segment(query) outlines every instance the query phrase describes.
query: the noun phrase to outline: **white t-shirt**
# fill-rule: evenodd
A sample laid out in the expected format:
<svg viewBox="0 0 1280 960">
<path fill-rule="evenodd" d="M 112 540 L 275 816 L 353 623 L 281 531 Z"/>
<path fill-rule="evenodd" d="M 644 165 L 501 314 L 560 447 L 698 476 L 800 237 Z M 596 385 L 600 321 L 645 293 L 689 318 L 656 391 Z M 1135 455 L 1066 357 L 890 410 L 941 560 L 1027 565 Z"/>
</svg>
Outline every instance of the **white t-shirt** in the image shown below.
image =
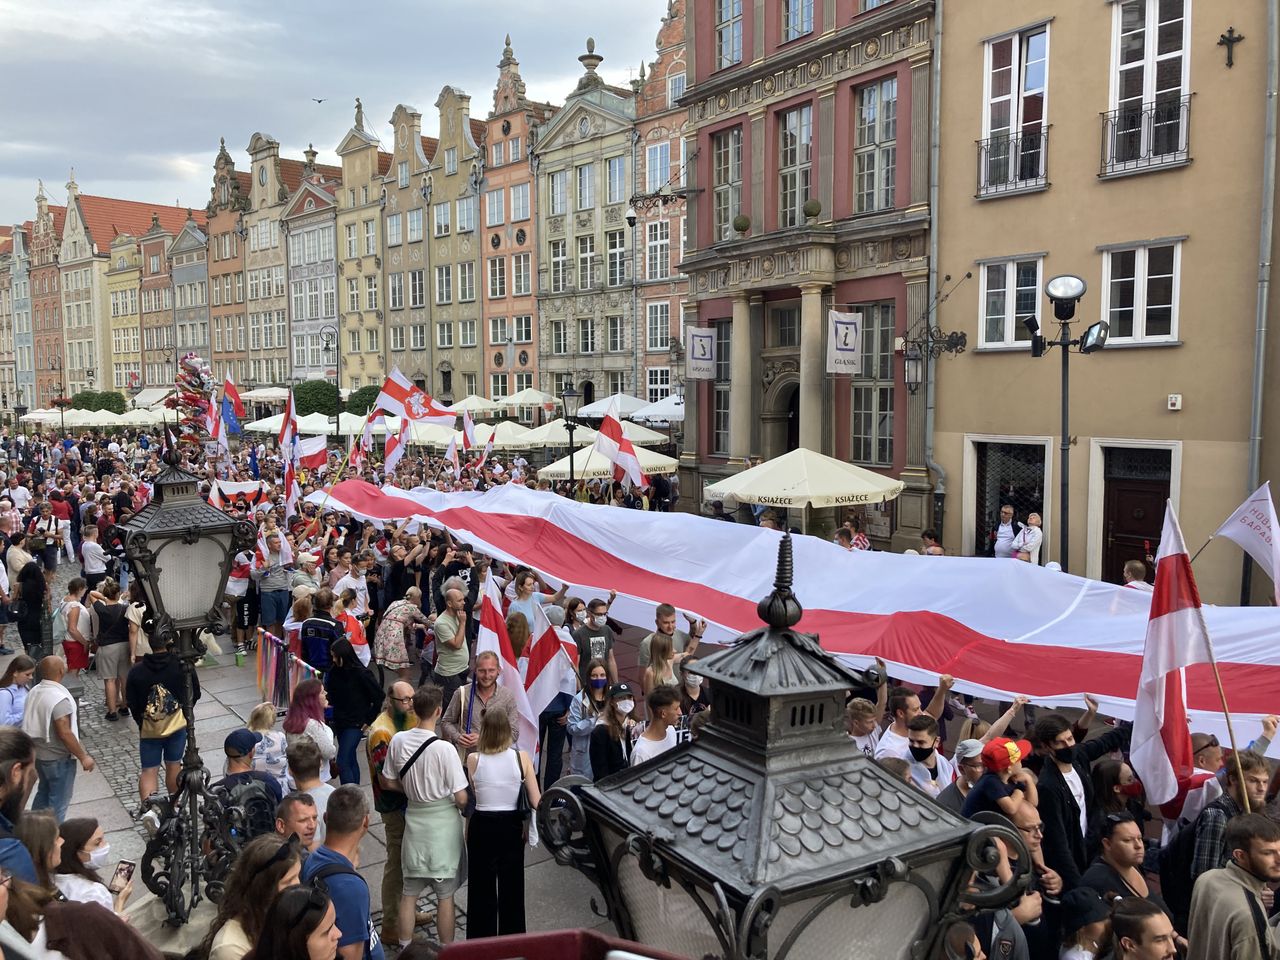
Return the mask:
<svg viewBox="0 0 1280 960">
<path fill-rule="evenodd" d="M 114 913 L 113 897 L 104 884 L 75 874 L 55 874 L 52 878 L 58 890 L 67 901 L 95 903 Z"/>
<path fill-rule="evenodd" d="M 874 728 L 870 734 L 860 736 L 850 735 L 850 739 L 858 749 L 862 751 L 866 756 L 874 758 L 876 754 L 877 747 L 881 739 L 880 732 Z"/>
<path fill-rule="evenodd" d="M 30 490 L 25 485 L 19 485 L 6 491 L 6 495 L 12 500 L 14 507 L 20 511 L 25 511 L 31 501 L 32 497 Z"/>
<path fill-rule="evenodd" d="M 1001 523 L 997 530 L 994 548 L 994 555 L 999 558 L 1008 558 L 1013 556 L 1013 550 L 1014 532 L 1012 523 Z"/>
<path fill-rule="evenodd" d="M 1063 775 L 1065 780 L 1079 808 L 1079 824 L 1082 837 L 1087 834 L 1088 824 L 1088 816 L 1083 785 L 1077 770 L 1073 767 Z"/>
<path fill-rule="evenodd" d="M 874 755 L 875 759 L 882 759 L 886 757 L 895 757 L 903 759 L 910 759 L 909 739 L 894 732 L 891 725 L 881 731 Z"/>
<path fill-rule="evenodd" d="M 355 594 L 355 601 L 353 607 L 348 612 L 357 617 L 366 614 L 368 607 L 368 586 L 364 575 L 357 576 L 352 573 L 348 573 L 335 584 L 334 593 L 339 596 L 347 589 L 353 590 Z"/>
<path fill-rule="evenodd" d="M 317 786 L 308 789 L 304 792 L 314 799 L 317 812 L 317 820 L 316 843 L 323 843 L 326 833 L 325 814 L 329 798 L 337 789 L 333 786 L 323 782 Z"/>
<path fill-rule="evenodd" d="M 935 797 L 955 780 L 955 768 L 951 760 L 947 759 L 941 752 L 935 750 L 935 757 L 936 765 L 932 770 L 923 763 L 910 759 L 909 771 L 913 783 L 928 795 Z"/>
<path fill-rule="evenodd" d="M 444 799 L 467 787 L 467 778 L 456 748 L 445 740 L 439 738 L 426 748 L 409 769 L 400 788 L 412 802 L 427 803 Z M 383 776 L 393 782 L 397 780 L 399 771 L 427 739 L 438 735 L 426 730 L 416 728 L 396 733 L 392 738 L 383 767 Z"/>
<path fill-rule="evenodd" d="M 81 547 L 83 562 L 83 571 L 86 575 L 93 574 L 106 573 L 106 557 L 105 552 L 100 544 L 92 540 L 83 540 Z"/>
<path fill-rule="evenodd" d="M 672 726 L 668 726 L 663 740 L 651 740 L 642 735 L 634 741 L 630 763 L 632 767 L 662 754 L 677 745 L 677 738 L 676 729 Z"/>
</svg>

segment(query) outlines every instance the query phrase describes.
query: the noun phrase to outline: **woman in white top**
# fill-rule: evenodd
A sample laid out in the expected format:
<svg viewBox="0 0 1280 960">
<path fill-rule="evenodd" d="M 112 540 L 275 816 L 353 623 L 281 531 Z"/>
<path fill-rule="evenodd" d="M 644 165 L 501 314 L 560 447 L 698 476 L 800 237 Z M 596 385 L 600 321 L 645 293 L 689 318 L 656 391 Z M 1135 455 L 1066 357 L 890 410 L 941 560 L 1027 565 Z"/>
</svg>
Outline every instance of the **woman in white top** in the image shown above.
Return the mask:
<svg viewBox="0 0 1280 960">
<path fill-rule="evenodd" d="M 217 915 L 210 927 L 201 949 L 196 953 L 211 960 L 239 960 L 250 951 L 262 931 L 269 908 L 278 892 L 298 883 L 301 863 L 300 847 L 295 837 L 287 839 L 275 834 L 267 834 L 251 840 L 236 858 L 227 879 Z"/>
<path fill-rule="evenodd" d="M 1013 556 L 1020 560 L 1039 565 L 1039 554 L 1043 536 L 1041 527 L 1042 521 L 1040 514 L 1033 512 L 1028 515 L 1027 522 L 1015 536 L 1011 547 Z"/>
<path fill-rule="evenodd" d="M 95 818 L 74 818 L 65 821 L 60 828 L 62 843 L 60 860 L 53 878 L 58 890 L 67 900 L 97 903 L 119 915 L 123 915 L 125 907 L 134 889 L 132 877 L 118 893 L 110 893 L 99 872 L 110 867 L 110 846 L 105 840 L 103 830 Z"/>
<path fill-rule="evenodd" d="M 467 774 L 474 788 L 476 805 L 467 832 L 468 876 L 468 939 L 525 932 L 523 845 L 527 842 L 528 818 L 541 799 L 535 771 L 527 753 L 513 748 L 510 724 L 503 710 L 489 710 L 481 720 L 476 752 L 466 758 Z M 516 809 L 522 782 L 528 794 L 529 811 Z"/>
<path fill-rule="evenodd" d="M 321 681 L 316 679 L 308 679 L 300 682 L 295 688 L 283 723 L 288 745 L 292 745 L 298 738 L 309 737 L 319 749 L 324 762 L 321 769 L 321 780 L 326 782 L 332 778 L 331 761 L 337 757 L 337 742 L 333 730 L 324 721 L 325 711 L 329 704 L 327 694 Z"/>
</svg>

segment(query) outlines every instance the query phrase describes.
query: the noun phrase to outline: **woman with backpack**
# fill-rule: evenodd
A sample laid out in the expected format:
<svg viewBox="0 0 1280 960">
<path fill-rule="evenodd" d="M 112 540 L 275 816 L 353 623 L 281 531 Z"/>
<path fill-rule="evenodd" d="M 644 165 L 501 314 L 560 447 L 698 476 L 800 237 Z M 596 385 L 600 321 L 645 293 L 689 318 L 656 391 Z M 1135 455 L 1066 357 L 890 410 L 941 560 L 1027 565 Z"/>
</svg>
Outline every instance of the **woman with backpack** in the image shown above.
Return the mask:
<svg viewBox="0 0 1280 960">
<path fill-rule="evenodd" d="M 0 724 L 21 727 L 25 703 L 36 666 L 35 659 L 20 653 L 9 664 L 0 680 Z"/>
<path fill-rule="evenodd" d="M 384 699 L 384 693 L 374 674 L 364 665 L 348 640 L 338 640 L 331 648 L 332 666 L 325 679 L 325 687 L 333 709 L 332 726 L 337 738 L 337 765 L 340 782 L 360 784 L 360 772 L 357 753 L 363 730 L 379 715 Z"/>
<path fill-rule="evenodd" d="M 187 730 L 181 704 L 185 678 L 181 662 L 171 651 L 167 636 L 159 635 L 152 639 L 152 651 L 129 671 L 125 687 L 125 695 L 128 708 L 139 728 L 139 749 L 141 765 L 139 792 L 143 806 L 157 790 L 161 763 L 165 765 L 165 784 L 170 795 L 177 793 L 182 759 L 187 740 Z M 191 676 L 193 705 L 201 697 L 198 674 L 193 669 Z"/>
</svg>

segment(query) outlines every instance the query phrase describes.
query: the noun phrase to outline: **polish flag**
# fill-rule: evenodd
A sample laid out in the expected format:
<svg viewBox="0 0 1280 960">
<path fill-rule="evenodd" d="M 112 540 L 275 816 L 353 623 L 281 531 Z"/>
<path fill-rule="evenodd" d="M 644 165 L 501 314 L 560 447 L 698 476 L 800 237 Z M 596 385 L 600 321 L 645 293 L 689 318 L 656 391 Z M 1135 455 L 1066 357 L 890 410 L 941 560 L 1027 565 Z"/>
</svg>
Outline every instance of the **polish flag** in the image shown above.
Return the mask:
<svg viewBox="0 0 1280 960">
<path fill-rule="evenodd" d="M 476 445 L 474 423 L 469 411 L 464 410 L 462 417 L 463 422 L 462 431 L 462 451 L 464 453 Z"/>
<path fill-rule="evenodd" d="M 378 408 L 402 418 L 452 427 L 456 426 L 457 414 L 438 405 L 429 395 L 413 384 L 396 367 L 386 379 L 375 404 Z"/>
<path fill-rule="evenodd" d="M 445 460 L 452 465 L 455 480 L 460 478 L 461 469 L 457 447 L 457 437 L 455 434 L 451 439 L 445 455 Z"/>
<path fill-rule="evenodd" d="M 407 418 L 402 418 L 399 434 L 394 436 L 389 430 L 385 436 L 384 449 L 384 463 L 383 474 L 384 478 L 392 474 L 405 453 L 406 445 L 406 437 L 410 422 Z"/>
<path fill-rule="evenodd" d="M 298 466 L 313 470 L 323 467 L 328 462 L 327 436 L 319 435 L 298 440 L 296 444 L 296 453 L 292 459 Z"/>
<path fill-rule="evenodd" d="M 611 402 L 599 429 L 592 448 L 614 464 L 614 479 L 625 484 L 644 488 L 649 486 L 649 479 L 642 471 L 633 445 L 623 434 L 616 396 Z"/>
<path fill-rule="evenodd" d="M 298 431 L 298 423 L 292 390 L 290 389 L 287 396 L 282 418 L 282 423 L 277 439 L 278 445 L 282 448 L 296 439 Z"/>
<path fill-rule="evenodd" d="M 1155 577 L 1140 678 L 1135 703 L 1130 762 L 1143 783 L 1149 802 L 1159 805 L 1173 799 L 1193 774 L 1194 764 L 1184 693 L 1184 668 L 1192 664 L 1213 662 L 1212 648 L 1188 554 L 1171 501 L 1167 503 Z"/>
<path fill-rule="evenodd" d="M 525 673 L 525 685 L 529 704 L 535 716 L 540 715 L 561 692 L 576 693 L 576 644 L 550 622 L 541 604 L 535 604 L 529 644 L 526 650 L 527 666 Z"/>
<path fill-rule="evenodd" d="M 482 591 L 476 654 L 491 652 L 497 655 L 499 663 L 499 684 L 510 691 L 516 701 L 519 715 L 519 747 L 529 753 L 536 766 L 539 740 L 539 714 L 531 706 L 507 632 L 502 612 L 502 595 L 490 570 L 486 575 Z M 473 732 L 476 724 L 471 725 Z"/>
<path fill-rule="evenodd" d="M 241 398 L 234 384 L 229 373 L 224 380 L 223 391 L 224 400 L 229 398 L 232 402 L 234 412 L 237 418 L 243 419 L 245 416 L 245 409 Z"/>
</svg>

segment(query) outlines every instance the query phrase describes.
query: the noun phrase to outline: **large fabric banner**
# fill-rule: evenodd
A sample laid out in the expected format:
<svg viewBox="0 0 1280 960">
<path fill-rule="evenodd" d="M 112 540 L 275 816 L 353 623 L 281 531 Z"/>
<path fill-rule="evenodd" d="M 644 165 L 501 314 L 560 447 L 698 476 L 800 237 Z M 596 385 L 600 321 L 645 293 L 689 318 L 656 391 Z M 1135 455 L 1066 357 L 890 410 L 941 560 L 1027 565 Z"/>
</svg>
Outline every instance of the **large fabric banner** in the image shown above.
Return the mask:
<svg viewBox="0 0 1280 960">
<path fill-rule="evenodd" d="M 882 656 L 897 678 L 931 684 L 940 673 L 953 674 L 960 692 L 1005 700 L 1022 693 L 1040 705 L 1081 706 L 1084 692 L 1095 694 L 1106 714 L 1132 719 L 1152 595 L 1011 560 L 912 556 L 847 550 L 815 537 L 796 536 L 795 541 L 795 591 L 806 611 L 798 629 L 819 634 L 822 646 L 861 667 Z M 333 486 L 328 506 L 377 523 L 413 518 L 445 530 L 484 553 L 537 568 L 550 583 L 568 583 L 571 594 L 587 599 L 618 590 L 613 614 L 622 621 L 648 627 L 656 604 L 665 602 L 708 621 L 707 640 L 723 644 L 760 625 L 755 604 L 772 590 L 779 532 L 684 514 L 659 514 L 581 503 L 511 484 L 482 493 L 441 493 L 421 488 L 409 492 L 348 479 Z M 1233 712 L 1243 721 L 1236 729 L 1246 743 L 1258 732 L 1254 719 L 1280 709 L 1280 610 L 1270 607 L 1205 607 L 1204 612 Z M 1188 711 L 1193 729 L 1226 736 L 1215 685 L 1206 663 L 1186 669 Z M 326 493 L 318 490 L 309 500 L 320 504 Z"/>
</svg>

